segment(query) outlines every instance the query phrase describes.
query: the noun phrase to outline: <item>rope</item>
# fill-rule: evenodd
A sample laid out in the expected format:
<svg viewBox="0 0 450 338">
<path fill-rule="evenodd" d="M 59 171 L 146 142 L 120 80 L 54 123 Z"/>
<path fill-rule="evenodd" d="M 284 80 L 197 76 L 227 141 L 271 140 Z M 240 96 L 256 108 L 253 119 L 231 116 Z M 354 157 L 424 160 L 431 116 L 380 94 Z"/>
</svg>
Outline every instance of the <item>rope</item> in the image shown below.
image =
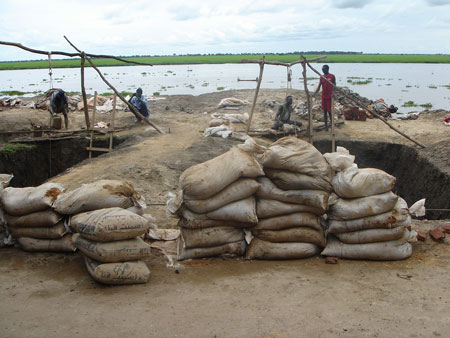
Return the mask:
<svg viewBox="0 0 450 338">
<path fill-rule="evenodd" d="M 51 54 L 51 52 L 48 52 L 49 65 L 49 69 L 50 85 L 50 89 L 53 89 L 52 71 Z"/>
</svg>

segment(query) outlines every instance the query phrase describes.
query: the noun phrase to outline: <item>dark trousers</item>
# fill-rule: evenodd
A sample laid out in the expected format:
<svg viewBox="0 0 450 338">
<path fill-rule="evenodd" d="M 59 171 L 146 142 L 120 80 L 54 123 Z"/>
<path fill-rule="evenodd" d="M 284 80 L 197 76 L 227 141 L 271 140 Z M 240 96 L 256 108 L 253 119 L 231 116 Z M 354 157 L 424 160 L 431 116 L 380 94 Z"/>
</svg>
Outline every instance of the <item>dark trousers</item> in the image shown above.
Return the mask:
<svg viewBox="0 0 450 338">
<path fill-rule="evenodd" d="M 143 116 L 147 118 L 148 116 L 149 118 L 150 113 L 146 107 L 145 105 L 142 105 L 141 109 L 138 110 Z M 141 121 L 142 119 L 139 115 L 134 112 L 134 110 L 132 110 L 133 113 L 136 117 L 138 121 Z M 136 106 L 135 108 L 137 109 Z"/>
</svg>

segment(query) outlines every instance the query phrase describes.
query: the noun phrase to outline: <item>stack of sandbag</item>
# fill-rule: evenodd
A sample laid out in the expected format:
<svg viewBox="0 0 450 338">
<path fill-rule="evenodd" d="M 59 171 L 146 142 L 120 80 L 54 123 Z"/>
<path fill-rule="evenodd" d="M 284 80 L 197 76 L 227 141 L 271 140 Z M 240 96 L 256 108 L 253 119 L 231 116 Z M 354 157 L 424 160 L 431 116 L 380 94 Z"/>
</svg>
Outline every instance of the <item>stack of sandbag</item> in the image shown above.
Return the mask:
<svg viewBox="0 0 450 338">
<path fill-rule="evenodd" d="M 150 272 L 143 259 L 150 255 L 150 246 L 140 238 L 150 228 L 147 219 L 131 211 L 118 207 L 112 207 L 79 213 L 71 217 L 70 226 L 74 233 L 72 240 L 74 245 L 85 255 L 85 263 L 88 271 L 94 280 L 106 284 L 127 284 L 146 283 L 149 278 Z"/>
<path fill-rule="evenodd" d="M 0 203 L 0 248 L 6 247 L 7 246 L 14 243 L 12 241 L 12 237 L 9 233 L 7 229 L 7 223 L 5 214 Z M 0 174 L 0 195 L 1 195 L 4 188 L 8 187 L 9 184 L 13 177 L 13 175 L 9 174 Z"/>
<path fill-rule="evenodd" d="M 320 220 L 327 210 L 328 198 L 332 189 L 330 184 L 331 174 L 331 168 L 320 152 L 310 144 L 294 137 L 285 137 L 272 144 L 266 151 L 264 162 L 264 170 L 266 177 L 259 178 L 260 187 L 256 193 L 258 224 L 250 229 L 253 237 L 246 253 L 246 259 L 289 259 L 310 257 L 320 252 L 321 248 L 325 246 L 325 236 Z"/>
<path fill-rule="evenodd" d="M 412 252 L 412 248 L 409 242 L 413 237 L 407 228 L 411 223 L 411 219 L 406 202 L 391 191 L 395 184 L 396 178 L 381 170 L 372 168 L 359 169 L 355 163 L 336 173 L 331 182 L 335 193 L 329 200 L 328 227 L 328 235 L 327 246 L 321 255 L 355 259 L 384 260 L 396 260 L 408 258 Z"/>
<path fill-rule="evenodd" d="M 7 226 L 10 233 L 22 249 L 29 251 L 47 251 L 72 252 L 76 250 L 71 244 L 71 239 L 65 226 L 63 220 L 63 216 L 51 209 L 54 202 L 65 189 L 63 185 L 56 183 L 46 183 L 36 187 L 17 188 L 9 187 L 2 190 L 1 197 L 1 203 L 4 210 Z"/>
<path fill-rule="evenodd" d="M 176 198 L 168 202 L 169 211 L 181 217 L 178 224 L 181 228 L 180 236 L 178 240 L 178 260 L 224 255 L 243 256 L 246 246 L 243 228 L 252 227 L 257 223 L 256 204 L 254 195 L 260 185 L 255 178 L 265 175 L 259 160 L 259 155 L 265 151 L 250 138 L 244 144 L 233 147 L 227 152 L 206 162 L 195 165 L 185 170 L 180 177 L 180 184 L 181 190 Z"/>
</svg>

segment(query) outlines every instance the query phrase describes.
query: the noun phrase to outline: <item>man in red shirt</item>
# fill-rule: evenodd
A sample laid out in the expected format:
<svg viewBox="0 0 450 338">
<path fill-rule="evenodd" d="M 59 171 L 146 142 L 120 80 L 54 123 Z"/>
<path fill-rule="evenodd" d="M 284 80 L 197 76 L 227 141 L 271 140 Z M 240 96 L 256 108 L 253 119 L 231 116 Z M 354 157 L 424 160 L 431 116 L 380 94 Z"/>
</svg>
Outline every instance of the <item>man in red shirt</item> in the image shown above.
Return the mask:
<svg viewBox="0 0 450 338">
<path fill-rule="evenodd" d="M 322 86 L 322 107 L 324 114 L 325 129 L 328 131 L 328 114 L 330 119 L 330 124 L 332 119 L 331 110 L 331 106 L 332 96 L 334 89 L 334 87 L 324 79 L 320 78 L 319 86 L 312 96 L 316 96 Z M 336 80 L 334 75 L 329 73 L 329 66 L 325 64 L 322 68 L 323 73 L 323 77 L 327 79 L 335 85 L 336 84 Z"/>
</svg>

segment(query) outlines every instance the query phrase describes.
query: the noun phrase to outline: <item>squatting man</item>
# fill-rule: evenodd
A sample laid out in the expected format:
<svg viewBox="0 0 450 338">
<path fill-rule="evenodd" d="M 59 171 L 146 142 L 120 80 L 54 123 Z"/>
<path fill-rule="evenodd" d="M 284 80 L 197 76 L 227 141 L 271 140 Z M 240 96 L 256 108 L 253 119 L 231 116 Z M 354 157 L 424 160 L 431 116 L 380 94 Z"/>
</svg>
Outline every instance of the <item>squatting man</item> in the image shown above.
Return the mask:
<svg viewBox="0 0 450 338">
<path fill-rule="evenodd" d="M 293 101 L 292 96 L 288 95 L 285 100 L 285 103 L 282 105 L 280 105 L 273 124 L 271 128 L 276 130 L 282 128 L 283 124 L 290 124 L 298 126 L 300 126 L 303 124 L 299 121 L 294 121 L 290 120 L 291 114 L 293 111 L 293 107 L 292 105 Z"/>
</svg>

